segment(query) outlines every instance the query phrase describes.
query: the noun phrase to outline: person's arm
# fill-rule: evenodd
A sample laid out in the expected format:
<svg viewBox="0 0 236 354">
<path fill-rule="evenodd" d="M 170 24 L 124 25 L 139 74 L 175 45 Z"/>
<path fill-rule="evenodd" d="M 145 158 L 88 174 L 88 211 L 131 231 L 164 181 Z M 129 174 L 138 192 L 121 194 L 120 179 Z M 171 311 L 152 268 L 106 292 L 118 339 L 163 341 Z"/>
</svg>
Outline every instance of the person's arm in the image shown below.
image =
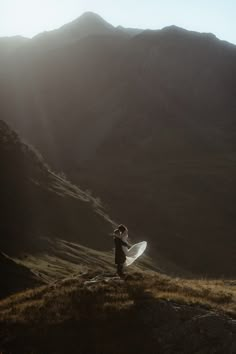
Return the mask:
<svg viewBox="0 0 236 354">
<path fill-rule="evenodd" d="M 121 240 L 122 246 L 124 246 L 128 248 L 128 249 L 132 246 L 127 242 L 125 242 Z"/>
</svg>

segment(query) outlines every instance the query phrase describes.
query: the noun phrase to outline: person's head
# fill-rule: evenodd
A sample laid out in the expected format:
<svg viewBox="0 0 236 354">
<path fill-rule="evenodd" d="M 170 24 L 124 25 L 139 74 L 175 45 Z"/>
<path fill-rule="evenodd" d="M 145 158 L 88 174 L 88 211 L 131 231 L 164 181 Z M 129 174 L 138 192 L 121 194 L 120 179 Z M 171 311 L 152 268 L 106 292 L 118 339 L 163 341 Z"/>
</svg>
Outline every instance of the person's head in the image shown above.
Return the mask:
<svg viewBox="0 0 236 354">
<path fill-rule="evenodd" d="M 118 226 L 118 230 L 119 230 L 122 235 L 124 232 L 128 232 L 128 231 L 127 227 L 122 224 Z"/>
<path fill-rule="evenodd" d="M 117 236 L 120 236 L 120 230 L 118 228 L 114 230 L 114 234 Z"/>
</svg>

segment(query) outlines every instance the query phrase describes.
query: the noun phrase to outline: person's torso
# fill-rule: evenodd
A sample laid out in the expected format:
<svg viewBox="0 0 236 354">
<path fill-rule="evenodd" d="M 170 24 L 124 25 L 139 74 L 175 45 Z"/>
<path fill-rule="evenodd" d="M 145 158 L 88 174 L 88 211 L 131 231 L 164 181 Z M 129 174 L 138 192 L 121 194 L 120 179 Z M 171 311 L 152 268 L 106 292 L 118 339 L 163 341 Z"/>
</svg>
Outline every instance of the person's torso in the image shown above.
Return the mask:
<svg viewBox="0 0 236 354">
<path fill-rule="evenodd" d="M 121 238 L 115 237 L 114 236 L 115 250 L 115 261 L 119 263 L 120 262 L 125 262 L 126 258 L 125 254 L 122 248 L 122 246 L 125 246 L 125 242 L 120 239 Z"/>
</svg>

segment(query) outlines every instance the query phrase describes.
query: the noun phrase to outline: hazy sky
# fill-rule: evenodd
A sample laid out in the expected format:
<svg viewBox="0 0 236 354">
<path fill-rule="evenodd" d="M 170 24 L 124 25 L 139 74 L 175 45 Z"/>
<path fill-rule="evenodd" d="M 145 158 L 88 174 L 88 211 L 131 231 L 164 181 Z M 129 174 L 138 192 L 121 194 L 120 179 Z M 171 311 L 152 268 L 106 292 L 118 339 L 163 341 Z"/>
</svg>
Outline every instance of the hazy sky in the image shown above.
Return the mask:
<svg viewBox="0 0 236 354">
<path fill-rule="evenodd" d="M 236 0 L 84 0 L 0 0 L 0 37 L 5 36 L 20 35 L 31 37 L 40 32 L 57 28 L 73 20 L 81 15 L 84 11 L 92 11 L 97 13 L 113 25 L 122 25 L 128 27 L 133 27 L 159 29 L 172 24 L 189 29 L 204 32 L 213 32 L 218 38 L 226 40 L 236 44 Z"/>
</svg>

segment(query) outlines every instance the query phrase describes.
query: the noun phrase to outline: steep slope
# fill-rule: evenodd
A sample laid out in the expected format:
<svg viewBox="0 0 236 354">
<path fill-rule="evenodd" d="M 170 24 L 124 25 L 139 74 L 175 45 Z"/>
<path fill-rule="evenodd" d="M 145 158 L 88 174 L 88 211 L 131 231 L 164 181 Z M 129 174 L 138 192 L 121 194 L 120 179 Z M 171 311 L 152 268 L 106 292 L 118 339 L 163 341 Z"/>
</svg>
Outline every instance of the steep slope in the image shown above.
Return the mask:
<svg viewBox="0 0 236 354">
<path fill-rule="evenodd" d="M 8 58 L 2 77 L 3 88 L 1 92 L 3 104 L 1 108 L 4 116 L 24 136 L 36 145 L 56 168 L 65 170 L 72 179 L 86 188 L 91 188 L 105 200 L 111 215 L 128 224 L 139 238 L 145 236 L 152 245 L 153 254 L 157 256 L 157 251 L 183 268 L 195 273 L 214 276 L 235 276 L 234 262 L 235 258 L 234 236 L 235 224 L 235 199 L 234 182 L 236 170 L 235 122 L 236 66 L 236 47 L 209 34 L 199 34 L 172 26 L 159 31 L 145 31 L 130 39 L 112 34 L 86 37 L 75 43 L 53 50 L 40 53 L 21 53 L 15 58 Z"/>
<path fill-rule="evenodd" d="M 0 164 L 1 168 L 0 181 L 0 191 L 1 195 L 0 204 L 0 258 L 1 278 L 0 297 L 4 297 L 17 291 L 44 283 L 51 283 L 75 273 L 85 272 L 89 267 L 102 271 L 108 270 L 115 272 L 113 248 L 113 240 L 110 234 L 115 224 L 105 213 L 100 200 L 93 197 L 72 184 L 68 181 L 52 172 L 43 159 L 34 149 L 21 141 L 16 133 L 4 122 L 0 120 Z M 135 265 L 132 269 L 157 269 L 149 257 L 143 257 L 141 261 Z"/>
<path fill-rule="evenodd" d="M 32 288 L 33 286 L 37 286 L 42 285 L 43 282 L 31 271 L 26 267 L 17 263 L 6 255 L 0 252 L 0 274 L 1 280 L 0 295 L 0 299 L 9 296 L 9 295 L 26 289 L 27 288 Z"/>
<path fill-rule="evenodd" d="M 99 201 L 93 198 L 54 173 L 49 168 L 40 156 L 27 145 L 21 142 L 17 134 L 10 129 L 3 121 L 0 121 L 0 153 L 1 173 L 0 177 L 1 199 L 1 210 L 0 219 L 1 235 L 0 246 L 3 251 L 25 250 L 27 248 L 37 249 L 40 245 L 40 237 L 57 238 L 61 238 L 76 241 L 87 246 L 97 247 L 103 249 L 110 246 L 110 239 L 107 234 L 112 230 L 112 222 L 105 214 Z"/>
<path fill-rule="evenodd" d="M 34 254 L 24 254 L 22 257 L 14 259 L 16 263 L 30 269 L 37 277 L 37 279 L 46 284 L 52 284 L 62 279 L 83 274 L 92 269 L 102 274 L 105 272 L 109 272 L 115 276 L 114 249 L 112 246 L 108 252 L 100 251 L 86 247 L 74 242 L 71 242 L 59 239 L 54 240 L 50 240 L 44 240 L 44 247 L 41 248 L 41 252 Z M 148 269 L 155 271 L 161 271 L 148 256 L 144 255 L 130 267 L 131 271 L 135 271 Z"/>
<path fill-rule="evenodd" d="M 89 271 L 81 275 L 65 279 L 49 286 L 42 287 L 13 296 L 0 302 L 0 350 L 7 354 L 24 353 L 79 353 L 138 353 L 144 352 L 150 354 L 158 352 L 164 354 L 177 353 L 181 354 L 198 353 L 207 354 L 211 353 L 222 354 L 231 354 L 235 352 L 236 339 L 235 308 L 235 285 L 232 281 L 227 283 L 221 282 L 189 281 L 171 278 L 151 272 L 133 272 L 124 280 L 116 279 L 108 272 L 99 272 Z"/>
</svg>

